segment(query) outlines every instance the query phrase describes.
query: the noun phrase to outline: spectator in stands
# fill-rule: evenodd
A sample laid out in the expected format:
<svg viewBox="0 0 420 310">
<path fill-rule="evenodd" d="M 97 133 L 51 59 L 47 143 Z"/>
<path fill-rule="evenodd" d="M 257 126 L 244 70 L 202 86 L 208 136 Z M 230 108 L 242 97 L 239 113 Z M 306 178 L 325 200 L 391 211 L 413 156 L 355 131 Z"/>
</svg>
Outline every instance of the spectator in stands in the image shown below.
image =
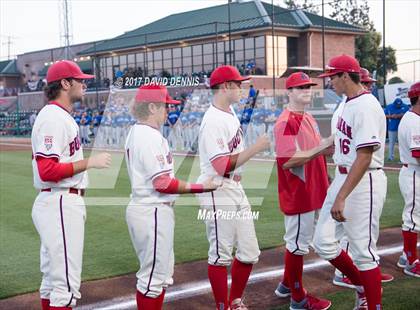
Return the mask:
<svg viewBox="0 0 420 310">
<path fill-rule="evenodd" d="M 249 90 L 248 98 L 250 102 L 251 102 L 256 99 L 257 93 L 253 85 L 251 83 Z"/>
<path fill-rule="evenodd" d="M 276 104 L 271 104 L 270 110 L 268 110 L 265 116 L 265 122 L 267 130 L 267 134 L 270 138 L 271 143 L 270 146 L 270 154 L 274 156 L 274 145 L 275 147 L 274 138 L 274 131 L 273 131 L 275 123 L 277 119 L 281 113 L 282 110 L 278 108 Z"/>
<path fill-rule="evenodd" d="M 34 112 L 30 115 L 29 119 L 30 127 L 32 128 L 34 123 L 37 116 L 37 115 L 36 111 L 32 111 Z"/>
<path fill-rule="evenodd" d="M 389 142 L 388 159 L 392 161 L 394 160 L 394 148 L 397 141 L 399 124 L 401 120 L 405 113 L 409 110 L 409 106 L 403 103 L 403 102 L 400 98 L 396 98 L 393 103 L 386 106 L 385 110 L 385 114 L 388 121 L 388 134 Z"/>
</svg>

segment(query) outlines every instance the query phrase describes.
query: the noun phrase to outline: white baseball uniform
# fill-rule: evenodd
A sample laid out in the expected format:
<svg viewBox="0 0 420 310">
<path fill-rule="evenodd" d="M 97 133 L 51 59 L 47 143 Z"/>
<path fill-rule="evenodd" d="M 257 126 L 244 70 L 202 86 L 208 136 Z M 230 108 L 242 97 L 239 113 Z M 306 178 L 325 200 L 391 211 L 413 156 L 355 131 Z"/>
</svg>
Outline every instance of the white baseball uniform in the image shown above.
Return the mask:
<svg viewBox="0 0 420 310">
<path fill-rule="evenodd" d="M 349 98 L 338 107 L 336 129 L 334 142 L 335 146 L 334 161 L 337 166 L 334 180 L 330 186 L 316 228 L 314 240 L 314 246 L 317 253 L 326 260 L 331 260 L 337 257 L 341 251 L 338 242 L 345 234 L 349 242 L 354 261 L 359 270 L 369 270 L 377 267 L 379 259 L 376 248 L 376 244 L 379 233 L 379 221 L 386 195 L 387 179 L 382 169 L 384 160 L 384 155 L 386 128 L 386 121 L 384 113 L 379 103 L 372 94 L 365 92 L 353 98 Z M 367 171 L 348 197 L 345 202 L 344 217 L 348 220 L 345 222 L 337 222 L 332 218 L 330 211 L 338 193 L 346 179 L 347 175 L 356 159 L 358 148 L 373 146 L 374 150 L 371 162 Z"/>
<path fill-rule="evenodd" d="M 153 182 L 155 178 L 164 174 L 169 174 L 173 179 L 173 159 L 167 141 L 161 134 L 159 130 L 144 124 L 134 124 L 127 137 L 125 147 L 125 153 L 128 172 L 131 184 L 131 198 L 126 211 L 126 218 L 132 242 L 141 267 L 137 274 L 137 290 L 147 297 L 158 297 L 164 288 L 173 283 L 172 279 L 174 264 L 173 242 L 175 221 L 173 205 L 178 195 L 170 194 L 162 194 L 154 189 Z"/>
<path fill-rule="evenodd" d="M 211 219 L 205 219 L 207 237 L 209 242 L 208 263 L 212 265 L 230 265 L 233 258 L 231 253 L 236 246 L 236 258 L 243 263 L 254 264 L 258 261 L 260 252 L 257 240 L 253 221 L 250 217 L 242 216 L 251 212 L 251 207 L 240 182 L 242 168 L 239 167 L 230 173 L 229 177 L 220 177 L 213 167 L 211 161 L 219 157 L 237 154 L 244 150 L 244 140 L 240 123 L 231 107 L 229 112 L 223 111 L 211 105 L 204 115 L 200 128 L 199 137 L 199 152 L 201 173 L 197 182 L 201 183 L 210 177 L 215 177 L 215 181 L 223 179 L 223 185 L 214 192 L 197 195 L 200 201 L 201 207 L 214 215 Z M 238 212 L 236 218 L 222 218 L 217 216 L 218 210 L 230 212 Z"/>
<path fill-rule="evenodd" d="M 40 263 L 43 276 L 40 291 L 41 298 L 50 300 L 50 306 L 74 306 L 81 296 L 79 291 L 81 279 L 82 260 L 84 237 L 84 225 L 86 217 L 85 203 L 82 197 L 76 193 L 81 193 L 80 189 L 85 189 L 88 184 L 87 172 L 83 172 L 57 182 L 45 182 L 41 180 L 36 161 L 36 157 L 57 158 L 60 163 L 66 163 L 78 161 L 83 159 L 83 152 L 79 136 L 79 128 L 71 115 L 63 108 L 57 104 L 51 103 L 44 107 L 39 113 L 34 125 L 31 138 L 33 157 L 32 161 L 34 180 L 34 187 L 38 190 L 43 190 L 37 196 L 32 209 L 32 218 L 41 240 Z M 71 187 L 73 193 L 69 193 Z"/>
<path fill-rule="evenodd" d="M 400 171 L 399 178 L 399 187 L 405 203 L 403 214 L 403 222 L 402 229 L 405 231 L 413 231 L 420 232 L 420 192 L 419 188 L 420 184 L 420 165 L 416 158 L 412 157 L 412 151 L 420 151 L 420 116 L 414 112 L 410 111 L 405 114 L 401 120 L 398 131 L 399 150 L 401 162 L 404 164 Z"/>
</svg>

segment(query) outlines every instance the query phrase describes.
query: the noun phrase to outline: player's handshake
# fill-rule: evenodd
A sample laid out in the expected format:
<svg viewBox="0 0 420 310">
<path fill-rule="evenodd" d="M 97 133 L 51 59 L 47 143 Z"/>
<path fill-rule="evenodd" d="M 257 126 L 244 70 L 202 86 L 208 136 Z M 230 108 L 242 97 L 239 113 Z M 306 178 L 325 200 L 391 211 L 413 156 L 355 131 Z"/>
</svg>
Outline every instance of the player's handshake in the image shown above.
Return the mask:
<svg viewBox="0 0 420 310">
<path fill-rule="evenodd" d="M 213 191 L 217 189 L 221 186 L 222 186 L 223 182 L 222 180 L 218 181 L 213 177 L 211 177 L 203 182 L 203 192 L 209 192 Z"/>
<path fill-rule="evenodd" d="M 270 148 L 270 139 L 268 135 L 266 134 L 264 134 L 260 136 L 256 139 L 255 146 L 259 153 L 260 152 L 266 150 Z"/>
<path fill-rule="evenodd" d="M 88 160 L 88 169 L 92 168 L 101 169 L 105 168 L 109 168 L 111 164 L 111 155 L 108 153 L 103 152 L 105 153 L 101 153 L 91 156 Z"/>
</svg>

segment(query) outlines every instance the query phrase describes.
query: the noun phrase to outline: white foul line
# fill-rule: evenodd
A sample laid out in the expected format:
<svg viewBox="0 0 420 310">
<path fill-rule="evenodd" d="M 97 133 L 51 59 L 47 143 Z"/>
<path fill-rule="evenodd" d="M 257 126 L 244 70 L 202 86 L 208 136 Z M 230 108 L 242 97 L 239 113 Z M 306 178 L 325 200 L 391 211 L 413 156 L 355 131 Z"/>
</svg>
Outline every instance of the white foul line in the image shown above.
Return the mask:
<svg viewBox="0 0 420 310">
<path fill-rule="evenodd" d="M 207 280 L 192 282 L 178 286 L 176 289 L 167 291 L 165 295 L 165 302 L 192 297 L 193 296 L 205 294 L 211 291 L 211 286 Z M 136 309 L 136 303 L 134 294 L 126 297 L 115 298 L 105 301 L 78 307 L 74 308 L 77 310 L 89 310 L 93 309 L 98 310 L 113 310 Z M 268 270 L 254 273 L 250 276 L 248 283 L 257 283 L 266 280 L 280 277 L 284 272 L 284 268 L 268 268 Z M 307 264 L 304 264 L 304 271 L 316 269 L 330 265 L 329 262 L 322 259 L 317 259 Z M 385 256 L 394 254 L 402 251 L 402 245 L 394 245 L 394 246 L 381 249 L 377 252 L 379 256 Z M 229 278 L 229 284 L 232 282 Z"/>
</svg>

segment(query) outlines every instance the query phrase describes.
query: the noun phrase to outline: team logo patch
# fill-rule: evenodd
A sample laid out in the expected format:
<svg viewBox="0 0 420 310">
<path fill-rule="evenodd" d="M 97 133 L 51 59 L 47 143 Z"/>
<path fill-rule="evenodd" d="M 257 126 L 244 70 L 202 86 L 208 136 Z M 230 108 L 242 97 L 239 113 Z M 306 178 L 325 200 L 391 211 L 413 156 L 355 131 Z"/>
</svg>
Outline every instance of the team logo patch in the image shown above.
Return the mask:
<svg viewBox="0 0 420 310">
<path fill-rule="evenodd" d="M 414 144 L 420 144 L 420 135 L 415 135 L 412 137 Z"/>
<path fill-rule="evenodd" d="M 223 139 L 219 138 L 218 140 L 217 138 L 217 143 L 220 149 L 223 150 L 224 146 Z"/>
<path fill-rule="evenodd" d="M 44 136 L 44 144 L 47 150 L 50 150 L 52 148 L 53 140 L 53 136 Z"/>
<path fill-rule="evenodd" d="M 157 155 L 156 158 L 159 163 L 160 167 L 163 168 L 165 164 L 165 159 L 163 155 Z"/>
<path fill-rule="evenodd" d="M 309 76 L 307 74 L 303 73 L 301 73 L 301 79 L 304 80 L 309 80 Z"/>
</svg>

